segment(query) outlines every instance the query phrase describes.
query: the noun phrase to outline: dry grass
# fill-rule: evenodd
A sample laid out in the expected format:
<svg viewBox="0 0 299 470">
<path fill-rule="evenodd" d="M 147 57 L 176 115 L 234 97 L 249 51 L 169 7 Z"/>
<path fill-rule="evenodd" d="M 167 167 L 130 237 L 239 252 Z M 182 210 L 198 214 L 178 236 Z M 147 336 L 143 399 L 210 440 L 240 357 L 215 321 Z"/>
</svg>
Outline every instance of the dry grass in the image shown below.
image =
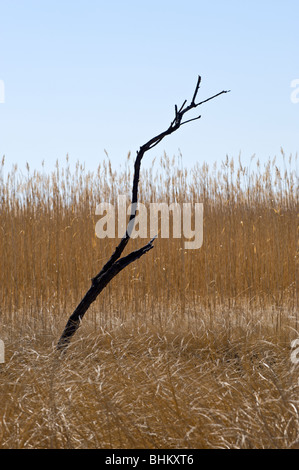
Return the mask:
<svg viewBox="0 0 299 470">
<path fill-rule="evenodd" d="M 159 238 L 151 252 L 115 278 L 92 306 L 64 359 L 58 358 L 54 348 L 69 315 L 90 285 L 90 278 L 96 274 L 110 255 L 116 242 L 110 239 L 100 240 L 95 237 L 95 205 L 101 201 L 114 201 L 118 194 L 131 194 L 130 158 L 125 168 L 113 173 L 109 160 L 104 162 L 95 174 L 88 174 L 79 164 L 73 174 L 68 166 L 56 169 L 51 175 L 34 172 L 23 176 L 16 168 L 0 181 L 0 300 L 0 337 L 6 345 L 6 363 L 0 365 L 0 447 L 8 448 L 294 448 L 299 446 L 298 386 L 299 370 L 290 360 L 291 340 L 298 338 L 298 182 L 289 159 L 282 175 L 273 161 L 262 169 L 258 163 L 250 171 L 240 163 L 226 160 L 220 169 L 196 166 L 188 172 L 164 156 L 159 168 L 143 171 L 140 190 L 141 202 L 204 202 L 204 245 L 196 252 L 184 249 L 183 240 Z M 145 242 L 132 239 L 128 249 Z"/>
</svg>

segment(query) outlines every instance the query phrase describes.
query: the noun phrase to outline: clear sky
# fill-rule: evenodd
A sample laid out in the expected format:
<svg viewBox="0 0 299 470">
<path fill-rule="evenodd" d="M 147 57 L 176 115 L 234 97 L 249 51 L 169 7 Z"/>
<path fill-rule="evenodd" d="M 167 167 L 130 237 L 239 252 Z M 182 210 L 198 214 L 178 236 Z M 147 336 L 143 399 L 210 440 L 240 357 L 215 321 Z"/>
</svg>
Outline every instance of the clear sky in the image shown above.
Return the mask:
<svg viewBox="0 0 299 470">
<path fill-rule="evenodd" d="M 124 162 L 128 151 L 134 154 L 141 145 L 167 127 L 173 119 L 174 105 L 192 97 L 198 74 L 203 77 L 198 99 L 202 100 L 224 89 L 232 89 L 230 93 L 200 107 L 202 119 L 184 126 L 145 156 L 148 163 L 165 152 L 171 157 L 181 150 L 184 164 L 190 166 L 195 162 L 221 162 L 227 155 L 237 158 L 240 151 L 245 164 L 255 152 L 262 162 L 279 154 L 282 145 L 287 156 L 299 150 L 299 105 L 291 102 L 291 82 L 299 78 L 299 0 L 183 0 L 138 0 L 0 0 L 0 83 L 4 84 L 5 102 L 0 104 L 0 157 L 5 154 L 8 167 L 15 163 L 24 164 L 27 160 L 31 167 L 39 168 L 43 159 L 47 168 L 52 168 L 57 158 L 64 163 L 67 152 L 72 162 L 79 160 L 92 170 L 103 160 L 105 148 L 115 167 Z"/>
</svg>

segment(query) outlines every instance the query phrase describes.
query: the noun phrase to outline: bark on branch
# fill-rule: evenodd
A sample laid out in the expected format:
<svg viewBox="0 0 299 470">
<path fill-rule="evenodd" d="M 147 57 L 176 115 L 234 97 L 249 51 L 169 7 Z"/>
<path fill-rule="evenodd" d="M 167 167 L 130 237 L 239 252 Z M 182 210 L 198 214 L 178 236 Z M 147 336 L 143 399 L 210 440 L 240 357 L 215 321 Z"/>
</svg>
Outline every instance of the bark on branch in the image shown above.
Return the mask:
<svg viewBox="0 0 299 470">
<path fill-rule="evenodd" d="M 138 197 L 138 190 L 141 162 L 145 153 L 157 145 L 167 136 L 178 130 L 182 125 L 201 118 L 201 116 L 183 121 L 184 115 L 193 109 L 225 93 L 230 92 L 224 90 L 203 101 L 196 103 L 197 94 L 200 87 L 201 78 L 199 75 L 191 103 L 186 107 L 187 101 L 186 99 L 179 110 L 175 104 L 175 117 L 168 128 L 156 136 L 151 139 L 141 147 L 137 153 L 134 166 L 134 173 L 132 193 L 132 208 L 130 217 L 126 232 L 110 258 L 100 271 L 92 280 L 92 285 L 70 317 L 58 342 L 57 347 L 58 351 L 65 351 L 72 337 L 75 333 L 80 325 L 84 315 L 90 306 L 96 299 L 101 292 L 114 277 L 124 268 L 141 257 L 153 248 L 154 238 L 144 246 L 124 257 L 120 258 L 130 238 L 134 226 L 134 222 L 136 214 Z"/>
</svg>

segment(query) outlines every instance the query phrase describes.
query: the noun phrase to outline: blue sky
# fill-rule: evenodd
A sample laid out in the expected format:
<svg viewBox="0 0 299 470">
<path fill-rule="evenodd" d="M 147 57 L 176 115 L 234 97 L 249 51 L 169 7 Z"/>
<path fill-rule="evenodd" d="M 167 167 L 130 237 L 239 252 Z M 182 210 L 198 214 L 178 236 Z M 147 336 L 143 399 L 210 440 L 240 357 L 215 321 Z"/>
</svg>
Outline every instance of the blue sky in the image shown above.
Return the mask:
<svg viewBox="0 0 299 470">
<path fill-rule="evenodd" d="M 94 170 L 103 158 L 106 149 L 115 168 L 124 163 L 128 150 L 134 154 L 141 145 L 167 127 L 173 119 L 175 105 L 191 98 L 198 74 L 203 77 L 198 99 L 202 100 L 224 89 L 232 89 L 230 93 L 200 107 L 202 119 L 184 126 L 145 156 L 145 166 L 165 151 L 170 156 L 177 155 L 180 148 L 185 166 L 192 166 L 194 162 L 221 162 L 226 156 L 238 158 L 239 151 L 245 164 L 254 153 L 262 162 L 279 154 L 281 145 L 287 155 L 298 152 L 299 132 L 299 105 L 291 102 L 291 82 L 299 77 L 299 0 L 212 0 L 208 2 L 199 0 L 120 1 L 112 0 L 0 0 L 0 78 L 5 86 L 5 102 L 0 104 L 0 157 L 5 154 L 8 169 L 14 163 L 24 166 L 27 160 L 32 168 L 40 168 L 43 159 L 50 170 L 58 159 L 63 162 L 68 152 L 71 162 L 84 161 L 88 169 Z"/>
</svg>

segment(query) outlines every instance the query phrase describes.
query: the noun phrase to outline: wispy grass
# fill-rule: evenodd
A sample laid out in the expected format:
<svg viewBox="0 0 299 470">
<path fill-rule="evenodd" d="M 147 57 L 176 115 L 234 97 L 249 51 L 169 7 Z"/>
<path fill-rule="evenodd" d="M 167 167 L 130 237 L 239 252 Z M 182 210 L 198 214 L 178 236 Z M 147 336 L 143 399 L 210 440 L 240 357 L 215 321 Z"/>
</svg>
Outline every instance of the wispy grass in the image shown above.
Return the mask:
<svg viewBox="0 0 299 470">
<path fill-rule="evenodd" d="M 253 161 L 250 168 L 228 159 L 220 166 L 196 165 L 190 172 L 164 155 L 159 166 L 143 172 L 140 184 L 141 202 L 204 202 L 204 244 L 199 251 L 185 250 L 182 239 L 159 239 L 150 253 L 116 277 L 91 307 L 64 360 L 58 359 L 54 348 L 67 318 L 90 285 L 90 279 L 97 273 L 113 251 L 117 240 L 99 240 L 95 235 L 95 206 L 102 201 L 115 202 L 118 194 L 130 194 L 132 161 L 129 157 L 124 170 L 113 171 L 109 160 L 104 161 L 95 173 L 87 173 L 79 163 L 74 172 L 58 165 L 52 174 L 27 171 L 23 176 L 16 167 L 5 178 L 0 176 L 0 337 L 6 345 L 6 363 L 0 365 L 0 446 L 14 448 L 148 447 L 153 448 L 277 448 L 298 447 L 298 369 L 290 360 L 290 341 L 298 336 L 298 181 L 294 166 L 296 159 L 285 161 L 284 173 L 277 169 L 274 159 L 264 167 Z M 145 243 L 141 240 L 131 240 L 131 248 Z"/>
<path fill-rule="evenodd" d="M 67 355 L 62 360 L 49 345 L 57 337 L 58 329 L 54 327 L 52 333 L 42 338 L 29 328 L 20 335 L 18 342 L 9 342 L 7 363 L 1 367 L 0 439 L 2 448 L 226 448 L 285 448 L 298 446 L 298 370 L 290 368 L 290 353 L 288 345 L 272 331 L 265 319 L 259 329 L 245 322 L 230 333 L 219 315 L 217 324 L 211 330 L 208 316 L 202 316 L 200 324 L 175 324 L 170 321 L 163 327 L 159 326 L 146 327 L 134 321 L 100 329 L 97 334 L 88 322 L 71 345 Z"/>
</svg>

